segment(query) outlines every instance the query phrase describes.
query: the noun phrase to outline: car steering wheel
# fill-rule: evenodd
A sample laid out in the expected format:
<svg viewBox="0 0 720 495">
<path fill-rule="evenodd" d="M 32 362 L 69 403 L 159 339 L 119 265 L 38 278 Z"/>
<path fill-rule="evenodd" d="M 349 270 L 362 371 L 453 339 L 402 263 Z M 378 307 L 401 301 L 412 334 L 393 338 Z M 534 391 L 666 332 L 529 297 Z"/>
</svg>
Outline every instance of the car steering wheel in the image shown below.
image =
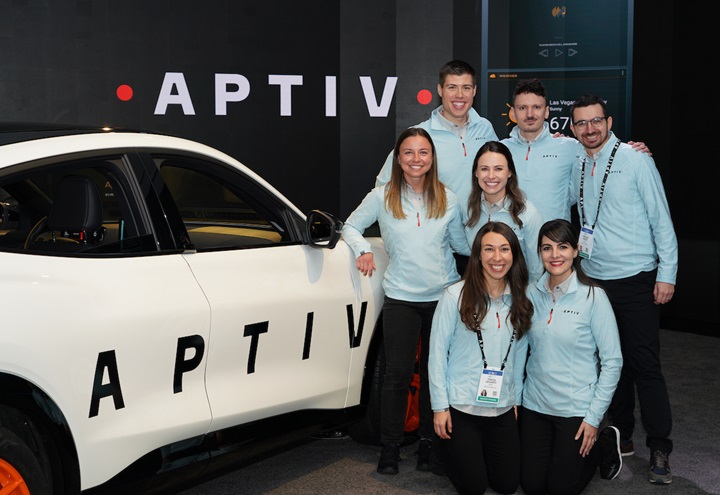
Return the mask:
<svg viewBox="0 0 720 495">
<path fill-rule="evenodd" d="M 27 236 L 25 240 L 24 247 L 27 250 L 35 241 L 40 235 L 48 229 L 47 216 L 44 216 L 35 224 Z"/>
</svg>

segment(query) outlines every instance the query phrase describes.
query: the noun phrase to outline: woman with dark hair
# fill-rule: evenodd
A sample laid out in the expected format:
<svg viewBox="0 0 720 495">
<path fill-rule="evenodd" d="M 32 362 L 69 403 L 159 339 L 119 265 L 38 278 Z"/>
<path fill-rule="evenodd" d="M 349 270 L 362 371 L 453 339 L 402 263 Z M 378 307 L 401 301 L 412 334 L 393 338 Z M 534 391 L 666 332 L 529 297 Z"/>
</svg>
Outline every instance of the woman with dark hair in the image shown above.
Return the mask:
<svg viewBox="0 0 720 495">
<path fill-rule="evenodd" d="M 622 365 L 619 334 L 613 310 L 605 292 L 586 275 L 581 266 L 578 248 L 579 231 L 567 220 L 557 219 L 545 223 L 538 234 L 538 249 L 546 272 L 529 292 L 535 311 L 532 328 L 521 346 L 529 348 L 519 424 L 521 436 L 522 456 L 521 484 L 526 494 L 578 494 L 584 490 L 599 466 L 601 478 L 614 479 L 622 468 L 618 430 L 611 426 L 599 429 L 618 382 Z"/>
<path fill-rule="evenodd" d="M 371 276 L 375 266 L 370 244 L 363 236 L 365 229 L 377 222 L 389 257 L 389 264 L 384 275 L 383 336 L 386 364 L 381 394 L 380 440 L 383 445 L 377 471 L 382 474 L 398 474 L 399 447 L 403 440 L 409 387 L 415 370 L 418 341 L 421 347 L 419 370 L 421 382 L 419 396 L 420 421 L 419 433 L 421 437 L 416 468 L 429 472 L 433 428 L 428 387 L 427 364 L 431 324 L 436 305 L 444 287 L 457 281 L 460 277 L 456 269 L 453 250 L 467 255 L 469 249 L 463 230 L 458 203 L 454 194 L 441 183 L 438 177 L 436 151 L 430 135 L 423 128 L 409 128 L 399 135 L 395 148 L 390 182 L 372 189 L 343 225 L 343 237 L 355 253 L 358 270 L 364 275 Z"/>
<path fill-rule="evenodd" d="M 522 373 L 515 370 L 518 361 L 525 362 L 516 352 L 531 326 L 533 307 L 527 296 L 528 273 L 519 241 L 512 228 L 501 222 L 489 222 L 482 225 L 474 239 L 466 270 L 461 281 L 448 287 L 442 294 L 434 317 L 430 341 L 429 372 L 435 433 L 439 436 L 438 449 L 450 480 L 459 494 L 482 494 L 489 487 L 499 494 L 514 493 L 519 485 L 520 469 L 520 444 L 516 420 L 516 408 L 522 393 Z"/>
<path fill-rule="evenodd" d="M 474 161 L 472 187 L 467 207 L 463 212 L 463 220 L 469 245 L 473 240 L 477 232 L 484 223 L 491 221 L 502 221 L 511 227 L 519 239 L 527 264 L 531 282 L 535 282 L 542 273 L 542 265 L 536 251 L 537 234 L 543 222 L 543 218 L 533 203 L 527 200 L 525 194 L 520 188 L 512 154 L 506 145 L 497 141 L 488 141 L 479 149 Z"/>
</svg>

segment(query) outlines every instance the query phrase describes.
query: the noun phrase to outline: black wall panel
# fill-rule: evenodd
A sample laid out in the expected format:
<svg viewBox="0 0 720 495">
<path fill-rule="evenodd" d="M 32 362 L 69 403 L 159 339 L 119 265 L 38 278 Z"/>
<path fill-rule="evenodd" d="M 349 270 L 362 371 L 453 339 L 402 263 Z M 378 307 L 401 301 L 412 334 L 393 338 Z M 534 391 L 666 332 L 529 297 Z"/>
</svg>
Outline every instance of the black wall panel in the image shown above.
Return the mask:
<svg viewBox="0 0 720 495">
<path fill-rule="evenodd" d="M 110 125 L 170 133 L 204 142 L 227 152 L 260 173 L 303 210 L 322 208 L 345 218 L 372 187 L 376 176 L 399 131 L 424 119 L 439 103 L 436 93 L 438 67 L 451 58 L 464 58 L 479 70 L 481 63 L 481 1 L 375 0 L 328 2 L 298 2 L 294 0 L 188 0 L 64 1 L 0 0 L 0 119 L 7 121 L 42 121 Z M 662 309 L 666 328 L 717 334 L 719 240 L 717 191 L 720 175 L 713 154 L 715 140 L 712 119 L 718 106 L 710 83 L 703 85 L 691 57 L 708 51 L 698 34 L 711 31 L 711 16 L 700 16 L 680 2 L 635 0 L 632 132 L 625 138 L 644 141 L 650 146 L 664 181 L 680 242 L 680 271 L 675 300 Z M 247 93 L 221 106 L 225 112 L 218 112 L 218 93 L 229 98 L 243 89 Z M 421 89 L 431 90 L 434 100 L 421 104 L 416 97 Z M 180 99 L 193 108 L 174 102 L 157 114 L 158 101 Z M 122 84 L 132 88 L 132 98 L 119 98 L 117 90 Z M 174 77 L 185 86 L 162 89 L 167 77 Z M 243 83 L 226 83 L 216 91 L 216 77 Z M 285 81 L 285 86 L 271 82 L 279 77 Z"/>
</svg>

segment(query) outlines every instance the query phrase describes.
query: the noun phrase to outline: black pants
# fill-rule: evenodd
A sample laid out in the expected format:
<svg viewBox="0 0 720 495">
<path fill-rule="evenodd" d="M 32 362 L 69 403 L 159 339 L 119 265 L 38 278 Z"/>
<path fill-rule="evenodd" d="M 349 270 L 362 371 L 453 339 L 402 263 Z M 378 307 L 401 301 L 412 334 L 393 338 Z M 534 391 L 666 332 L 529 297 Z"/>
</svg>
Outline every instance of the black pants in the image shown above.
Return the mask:
<svg viewBox="0 0 720 495">
<path fill-rule="evenodd" d="M 408 400 L 408 390 L 415 370 L 418 342 L 422 343 L 419 364 L 420 383 L 419 398 L 419 406 L 420 418 L 419 433 L 422 438 L 432 438 L 433 428 L 428 379 L 428 362 L 430 330 L 437 301 L 417 303 L 397 300 L 385 297 L 383 308 L 383 335 L 386 364 L 381 395 L 381 414 L 380 439 L 382 444 L 393 443 L 401 444 L 404 438 L 404 431 Z"/>
<path fill-rule="evenodd" d="M 608 412 L 608 417 L 612 425 L 617 427 L 622 439 L 631 439 L 635 424 L 634 410 L 636 389 L 640 405 L 641 421 L 646 434 L 646 445 L 651 451 L 658 450 L 668 453 L 672 452 L 673 444 L 669 437 L 672 426 L 671 409 L 665 380 L 661 369 L 659 327 L 660 315 L 659 306 L 654 304 L 653 292 L 656 278 L 657 270 L 642 272 L 632 277 L 616 280 L 598 280 L 607 293 L 613 308 L 619 329 L 623 359 L 623 366 L 621 376 Z"/>
<path fill-rule="evenodd" d="M 596 471 L 602 456 L 599 447 L 593 447 L 588 456 L 584 457 L 579 454 L 583 439 L 574 440 L 574 438 L 584 418 L 578 417 L 566 418 L 542 414 L 522 408 L 519 421 L 521 450 L 522 454 L 521 484 L 524 492 L 528 495 L 571 495 L 581 493 L 589 483 Z"/>
<path fill-rule="evenodd" d="M 517 424 L 513 408 L 501 416 L 493 417 L 475 416 L 450 408 L 453 429 L 450 440 L 435 439 L 449 479 L 460 495 L 484 494 L 488 486 L 500 494 L 515 493 L 519 485 L 520 467 L 520 443 Z"/>
</svg>

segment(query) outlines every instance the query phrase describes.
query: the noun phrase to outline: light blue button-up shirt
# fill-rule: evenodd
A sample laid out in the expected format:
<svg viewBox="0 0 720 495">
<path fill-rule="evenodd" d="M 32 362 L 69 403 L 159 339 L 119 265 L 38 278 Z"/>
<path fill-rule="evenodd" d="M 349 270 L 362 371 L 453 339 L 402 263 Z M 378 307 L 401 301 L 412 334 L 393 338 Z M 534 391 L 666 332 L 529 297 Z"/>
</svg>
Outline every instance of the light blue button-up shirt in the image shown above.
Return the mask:
<svg viewBox="0 0 720 495">
<path fill-rule="evenodd" d="M 468 255 L 470 250 L 467 244 L 456 197 L 447 187 L 447 207 L 445 215 L 440 218 L 427 218 L 425 205 L 410 200 L 406 190 L 402 196 L 402 204 L 406 219 L 397 219 L 386 209 L 384 199 L 385 185 L 372 189 L 344 223 L 342 235 L 357 257 L 363 252 L 371 251 L 370 243 L 362 236 L 365 229 L 378 222 L 382 238 L 389 257 L 389 264 L 384 274 L 383 287 L 386 295 L 394 299 L 413 302 L 428 302 L 438 300 L 445 287 L 459 280 L 453 251 Z"/>
<path fill-rule="evenodd" d="M 572 201 L 570 194 L 571 177 L 574 164 L 584 152 L 582 145 L 576 139 L 564 137 L 553 138 L 548 125 L 545 121 L 543 130 L 535 140 L 529 141 L 522 137 L 517 126 L 512 129 L 509 137 L 502 140 L 512 153 L 520 187 L 526 194 L 528 198 L 537 208 L 545 221 L 561 218 L 570 221 Z"/>
<path fill-rule="evenodd" d="M 526 377 L 522 392 L 522 403 L 524 407 L 539 413 L 562 417 L 582 417 L 586 423 L 597 428 L 609 406 L 618 383 L 623 361 L 618 330 L 613 310 L 603 289 L 596 287 L 589 292 L 589 287 L 578 282 L 575 272 L 571 275 L 564 294 L 562 290 L 552 291 L 547 286 L 548 276 L 547 272 L 535 286 L 529 287 L 528 293 L 534 307 L 532 329 L 518 342 L 523 346 L 531 348 L 525 369 Z M 522 367 L 516 367 L 516 372 L 521 373 Z"/>
<path fill-rule="evenodd" d="M 678 244 L 661 178 L 653 159 L 646 153 L 635 151 L 629 144 L 621 143 L 615 155 L 604 190 L 594 231 L 593 247 L 590 258 L 582 260 L 583 268 L 590 277 L 603 280 L 615 280 L 629 277 L 658 268 L 656 281 L 675 284 L 678 266 Z M 598 211 L 598 202 L 601 185 L 613 147 L 618 140 L 611 131 L 610 137 L 599 153 L 592 157 L 585 155 L 573 170 L 573 193 L 579 201 L 583 161 L 585 165 L 583 196 L 584 202 L 584 216 L 580 222 L 592 226 Z"/>
<path fill-rule="evenodd" d="M 441 115 L 442 105 L 433 111 L 429 119 L 415 126 L 425 129 L 430 135 L 435 146 L 438 163 L 438 172 L 440 180 L 455 193 L 458 201 L 461 205 L 467 205 L 470 194 L 473 177 L 473 164 L 475 156 L 482 145 L 488 141 L 499 140 L 490 122 L 472 109 L 468 113 L 468 123 L 463 132 L 455 132 L 448 128 L 448 124 L 453 125 Z M 392 167 L 393 153 L 391 150 L 376 180 L 376 186 L 385 184 L 390 181 Z"/>
</svg>

